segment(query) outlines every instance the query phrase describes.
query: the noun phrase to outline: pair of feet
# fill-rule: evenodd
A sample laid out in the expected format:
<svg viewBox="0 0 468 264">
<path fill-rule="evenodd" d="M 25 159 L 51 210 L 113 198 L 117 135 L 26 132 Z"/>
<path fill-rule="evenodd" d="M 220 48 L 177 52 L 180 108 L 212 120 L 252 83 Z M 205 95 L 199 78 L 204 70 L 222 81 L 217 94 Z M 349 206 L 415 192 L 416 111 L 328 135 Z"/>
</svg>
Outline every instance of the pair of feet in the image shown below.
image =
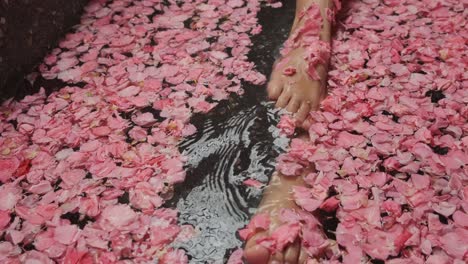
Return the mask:
<svg viewBox="0 0 468 264">
<path fill-rule="evenodd" d="M 325 98 L 327 93 L 326 89 L 327 67 L 326 63 L 317 66 L 315 70 L 320 80 L 313 80 L 309 75 L 309 65 L 305 58 L 306 54 L 305 48 L 299 45 L 291 50 L 275 65 L 267 87 L 269 99 L 276 101 L 276 106 L 285 109 L 293 114 L 298 124 L 307 131 L 310 124 L 308 118 L 310 111 L 317 110 L 321 100 Z M 244 257 L 248 264 L 288 264 L 305 263 L 308 257 L 301 244 L 300 237 L 288 245 L 280 252 L 272 254 L 268 249 L 257 243 L 259 239 L 270 235 L 276 228 L 282 224 L 279 218 L 280 211 L 285 208 L 295 211 L 300 211 L 293 198 L 293 186 L 304 185 L 303 177 L 287 177 L 275 172 L 265 192 L 257 214 L 267 214 L 270 218 L 270 226 L 269 230 L 258 232 L 247 240 L 244 251 Z M 320 39 L 330 42 L 330 26 L 324 21 Z M 330 5 L 329 0 L 318 0 L 323 18 L 324 9 Z M 297 16 L 291 32 L 305 25 Z M 297 4 L 304 4 L 312 1 L 306 0 L 298 0 Z"/>
<path fill-rule="evenodd" d="M 273 175 L 269 185 L 265 191 L 259 208 L 257 214 L 266 214 L 270 216 L 271 223 L 269 230 L 257 233 L 246 241 L 244 252 L 244 257 L 249 264 L 288 264 L 305 263 L 307 259 L 307 255 L 301 246 L 301 242 L 299 238 L 295 241 L 287 245 L 283 251 L 272 255 L 268 249 L 258 244 L 257 240 L 270 234 L 279 226 L 282 224 L 279 218 L 280 211 L 285 208 L 297 211 L 301 210 L 294 201 L 292 191 L 294 186 L 301 185 L 305 185 L 301 177 L 292 177 L 284 176 L 277 172 Z M 319 81 L 312 80 L 307 74 L 301 49 L 295 49 L 288 54 L 287 63 L 275 67 L 268 85 L 268 92 L 269 96 L 272 100 L 276 100 L 276 106 L 287 110 L 293 114 L 299 125 L 307 130 L 310 125 L 307 119 L 309 112 L 318 108 L 320 102 L 326 95 L 326 90 L 324 85 Z M 298 70 L 294 75 L 288 76 L 284 74 L 287 68 L 294 68 Z M 326 77 L 325 67 L 318 69 L 319 75 L 323 76 L 323 81 Z"/>
</svg>

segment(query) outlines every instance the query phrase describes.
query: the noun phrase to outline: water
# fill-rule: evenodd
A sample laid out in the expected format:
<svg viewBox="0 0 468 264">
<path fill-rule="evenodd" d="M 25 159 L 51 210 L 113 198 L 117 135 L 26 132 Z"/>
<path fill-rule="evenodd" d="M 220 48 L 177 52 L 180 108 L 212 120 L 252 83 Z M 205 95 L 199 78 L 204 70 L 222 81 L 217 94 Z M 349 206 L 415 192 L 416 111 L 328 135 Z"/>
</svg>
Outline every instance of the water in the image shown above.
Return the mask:
<svg viewBox="0 0 468 264">
<path fill-rule="evenodd" d="M 275 124 L 277 119 L 276 111 L 271 107 L 264 105 L 246 107 L 242 105 L 231 106 L 224 116 L 215 121 L 208 119 L 201 124 L 201 132 L 186 140 L 181 146 L 189 160 L 187 166 L 188 173 L 187 180 L 174 192 L 182 195 L 177 202 L 177 207 L 180 212 L 179 219 L 180 223 L 193 225 L 200 231 L 200 235 L 184 244 L 177 245 L 187 250 L 192 257 L 192 263 L 208 262 L 212 263 L 223 258 L 228 250 L 241 246 L 241 242 L 236 236 L 236 230 L 243 227 L 257 207 L 262 190 L 246 186 L 242 183 L 246 179 L 251 178 L 266 184 L 274 168 L 274 158 L 288 145 L 288 139 L 279 137 Z"/>
<path fill-rule="evenodd" d="M 246 92 L 242 97 L 234 96 L 219 105 L 208 114 L 194 116 L 191 121 L 198 129 L 196 134 L 186 139 L 179 147 L 187 158 L 187 180 L 175 189 L 176 196 L 166 205 L 176 207 L 180 211 L 179 223 L 192 225 L 200 231 L 197 236 L 188 242 L 174 245 L 186 250 L 191 259 L 190 263 L 224 263 L 235 248 L 242 246 L 236 231 L 247 223 L 260 201 L 262 189 L 244 186 L 243 181 L 249 178 L 255 179 L 267 185 L 269 176 L 273 173 L 275 158 L 288 146 L 288 140 L 279 136 L 276 126 L 278 119 L 278 114 L 271 103 L 267 101 L 264 87 L 244 85 Z M 284 1 L 285 7 L 279 9 L 263 8 L 259 15 L 259 21 L 264 31 L 253 39 L 254 46 L 249 56 L 250 60 L 255 62 L 258 70 L 268 76 L 281 45 L 287 38 L 294 16 L 294 1 Z"/>
<path fill-rule="evenodd" d="M 165 204 L 169 207 L 177 207 L 180 213 L 179 223 L 192 225 L 200 231 L 197 237 L 186 243 L 173 245 L 186 250 L 191 259 L 190 263 L 224 263 L 232 251 L 243 244 L 237 236 L 237 230 L 245 225 L 252 216 L 260 201 L 262 190 L 245 186 L 242 181 L 249 178 L 255 179 L 267 185 L 269 177 L 273 172 L 275 158 L 288 146 L 288 140 L 279 136 L 276 127 L 278 115 L 271 102 L 267 101 L 265 87 L 244 84 L 245 93 L 242 97 L 234 96 L 219 105 L 208 114 L 196 114 L 191 121 L 198 129 L 197 133 L 180 144 L 180 149 L 189 160 L 186 165 L 187 173 L 186 181 L 175 188 L 175 197 Z M 294 17 L 294 1 L 283 1 L 284 7 L 279 9 L 263 8 L 258 17 L 263 29 L 262 33 L 253 37 L 253 46 L 249 56 L 250 61 L 255 62 L 257 69 L 269 77 L 272 64 L 277 57 L 282 43 L 286 40 Z M 38 76 L 32 85 L 26 79 L 18 90 L 17 98 L 36 92 L 43 86 L 48 94 L 68 84 L 56 79 L 48 80 Z M 82 87 L 85 83 L 79 83 L 75 85 Z"/>
</svg>

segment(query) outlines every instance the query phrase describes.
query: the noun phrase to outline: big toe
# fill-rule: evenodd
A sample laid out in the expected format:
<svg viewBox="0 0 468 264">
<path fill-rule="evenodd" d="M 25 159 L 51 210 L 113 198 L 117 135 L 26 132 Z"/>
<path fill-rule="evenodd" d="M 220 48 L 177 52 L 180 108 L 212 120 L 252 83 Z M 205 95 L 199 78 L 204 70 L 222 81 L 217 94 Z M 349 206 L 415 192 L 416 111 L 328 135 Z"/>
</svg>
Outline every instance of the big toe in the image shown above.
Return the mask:
<svg viewBox="0 0 468 264">
<path fill-rule="evenodd" d="M 271 100 L 277 100 L 281 94 L 283 89 L 283 85 L 282 81 L 278 78 L 272 78 L 268 84 L 267 88 L 268 96 Z"/>
<path fill-rule="evenodd" d="M 260 245 L 255 245 L 244 250 L 244 257 L 248 264 L 267 264 L 269 260 L 270 253 L 269 253 L 268 249 Z"/>
<path fill-rule="evenodd" d="M 295 242 L 287 247 L 284 253 L 284 260 L 285 264 L 297 264 L 299 260 L 300 248 L 300 244 L 299 240 L 296 240 Z"/>
</svg>

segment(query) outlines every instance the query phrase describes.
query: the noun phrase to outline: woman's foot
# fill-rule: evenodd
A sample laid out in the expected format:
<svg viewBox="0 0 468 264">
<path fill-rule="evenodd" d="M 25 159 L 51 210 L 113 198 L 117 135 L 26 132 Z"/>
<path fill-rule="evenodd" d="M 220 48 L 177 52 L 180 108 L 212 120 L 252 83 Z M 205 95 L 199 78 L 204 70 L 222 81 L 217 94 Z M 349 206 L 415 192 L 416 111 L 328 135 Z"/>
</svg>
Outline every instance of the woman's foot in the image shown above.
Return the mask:
<svg viewBox="0 0 468 264">
<path fill-rule="evenodd" d="M 245 246 L 244 253 L 245 260 L 250 264 L 287 264 L 305 263 L 307 256 L 305 252 L 301 248 L 301 242 L 299 236 L 291 243 L 287 243 L 282 250 L 273 254 L 267 247 L 260 245 L 262 238 L 270 237 L 277 228 L 283 224 L 280 218 L 280 212 L 285 209 L 289 209 L 296 212 L 300 212 L 300 209 L 293 200 L 292 191 L 293 186 L 304 185 L 302 177 L 291 177 L 283 176 L 276 172 L 272 177 L 269 185 L 265 191 L 260 206 L 256 215 L 268 215 L 270 222 L 269 229 L 264 231 L 258 232 L 248 239 Z"/>
<path fill-rule="evenodd" d="M 303 124 L 310 112 L 318 109 L 320 101 L 326 97 L 327 93 L 325 81 L 326 79 L 326 67 L 321 65 L 317 67 L 317 71 L 322 80 L 313 80 L 307 73 L 308 67 L 307 63 L 304 59 L 305 53 L 303 48 L 298 48 L 291 51 L 275 65 L 267 87 L 268 95 L 271 100 L 276 100 L 276 106 L 285 109 L 290 112 L 295 114 L 295 117 L 299 124 Z"/>
<path fill-rule="evenodd" d="M 282 51 L 283 55 L 275 64 L 267 87 L 269 98 L 277 101 L 275 106 L 283 108 L 292 113 L 294 113 L 299 125 L 308 125 L 305 121 L 310 111 L 317 110 L 319 106 L 320 101 L 326 97 L 327 91 L 326 86 L 328 67 L 328 62 L 330 54 L 331 25 L 327 18 L 327 11 L 332 5 L 330 0 L 298 0 L 297 4 L 296 17 L 290 35 Z"/>
</svg>

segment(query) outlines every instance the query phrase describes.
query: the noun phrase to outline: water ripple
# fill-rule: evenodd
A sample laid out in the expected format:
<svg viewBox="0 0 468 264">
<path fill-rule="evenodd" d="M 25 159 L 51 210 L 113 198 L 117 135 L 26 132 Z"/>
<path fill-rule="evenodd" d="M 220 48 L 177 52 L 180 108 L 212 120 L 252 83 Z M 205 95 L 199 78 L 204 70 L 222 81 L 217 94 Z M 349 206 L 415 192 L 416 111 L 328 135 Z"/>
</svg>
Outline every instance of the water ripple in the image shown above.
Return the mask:
<svg viewBox="0 0 468 264">
<path fill-rule="evenodd" d="M 237 229 L 242 228 L 254 212 L 259 203 L 262 190 L 245 186 L 242 181 L 251 178 L 266 184 L 273 171 L 275 158 L 288 146 L 288 139 L 280 137 L 276 125 L 278 121 L 278 111 L 273 109 L 273 104 L 267 102 L 264 87 L 244 85 L 245 95 L 241 98 L 234 96 L 219 105 L 208 114 L 194 116 L 191 121 L 197 128 L 197 133 L 180 143 L 180 149 L 188 159 L 186 164 L 187 174 L 186 180 L 175 188 L 175 197 L 165 205 L 178 208 L 180 224 L 191 224 L 198 230 L 197 236 L 187 242 L 173 245 L 186 250 L 191 259 L 190 263 L 224 263 L 232 250 L 243 245 L 236 234 Z M 255 62 L 258 70 L 268 76 L 280 46 L 286 38 L 294 16 L 294 1 L 283 1 L 284 9 L 263 8 L 258 17 L 264 31 L 253 38 L 253 46 L 248 58 Z"/>
<path fill-rule="evenodd" d="M 288 140 L 284 138 L 277 139 L 275 144 L 274 137 L 278 132 L 275 126 L 278 118 L 277 111 L 266 104 L 258 104 L 245 109 L 232 109 L 223 121 L 215 123 L 208 120 L 203 124 L 198 125 L 204 129 L 181 144 L 184 156 L 188 157 L 187 166 L 188 174 L 187 179 L 182 187 L 190 192 L 176 190 L 176 193 L 186 193 L 186 197 L 179 197 L 176 206 L 180 213 L 179 218 L 179 223 L 193 225 L 199 230 L 199 234 L 193 239 L 185 243 L 175 245 L 185 249 L 192 258 L 191 263 L 221 263 L 226 254 L 226 250 L 242 246 L 236 235 L 236 230 L 243 227 L 258 204 L 261 190 L 245 186 L 242 182 L 250 177 L 266 184 L 269 176 L 273 171 L 275 157 L 287 146 Z"/>
</svg>

